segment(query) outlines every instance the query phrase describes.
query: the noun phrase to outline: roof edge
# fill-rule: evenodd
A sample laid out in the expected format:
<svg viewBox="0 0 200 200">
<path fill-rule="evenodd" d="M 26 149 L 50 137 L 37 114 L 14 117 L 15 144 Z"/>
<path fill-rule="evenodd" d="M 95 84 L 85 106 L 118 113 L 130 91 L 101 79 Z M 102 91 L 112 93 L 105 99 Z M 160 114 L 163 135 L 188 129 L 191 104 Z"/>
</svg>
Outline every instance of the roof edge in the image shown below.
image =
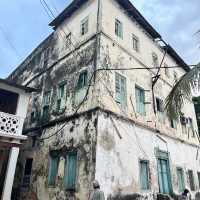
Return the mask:
<svg viewBox="0 0 200 200">
<path fill-rule="evenodd" d="M 39 90 L 34 88 L 28 87 L 21 85 L 18 84 L 12 81 L 5 79 L 1 79 L 0 77 L 0 83 L 2 83 L 8 85 L 12 87 L 15 87 L 19 89 L 23 90 L 27 93 L 38 92 Z"/>
</svg>

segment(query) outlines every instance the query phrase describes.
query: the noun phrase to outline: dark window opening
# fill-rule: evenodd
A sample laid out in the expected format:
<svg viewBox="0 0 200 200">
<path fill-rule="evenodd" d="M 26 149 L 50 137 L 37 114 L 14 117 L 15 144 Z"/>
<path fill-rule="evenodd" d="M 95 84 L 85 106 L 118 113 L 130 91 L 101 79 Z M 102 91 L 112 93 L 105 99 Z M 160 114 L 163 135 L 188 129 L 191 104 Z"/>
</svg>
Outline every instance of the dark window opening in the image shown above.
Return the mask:
<svg viewBox="0 0 200 200">
<path fill-rule="evenodd" d="M 23 188 L 28 188 L 30 185 L 31 174 L 32 168 L 33 159 L 31 158 L 30 158 L 26 160 L 25 169 L 24 168 L 24 173 L 22 185 Z"/>
<path fill-rule="evenodd" d="M 195 189 L 194 176 L 193 171 L 192 170 L 188 170 L 188 175 L 191 192 L 192 191 L 196 190 Z"/>
<path fill-rule="evenodd" d="M 163 112 L 164 110 L 164 104 L 162 100 L 158 98 L 156 98 L 156 104 L 158 113 L 159 112 Z"/>
<path fill-rule="evenodd" d="M 1 89 L 0 90 L 0 112 L 2 112 L 10 114 L 16 114 L 17 107 L 19 95 L 16 93 L 8 91 Z"/>
</svg>

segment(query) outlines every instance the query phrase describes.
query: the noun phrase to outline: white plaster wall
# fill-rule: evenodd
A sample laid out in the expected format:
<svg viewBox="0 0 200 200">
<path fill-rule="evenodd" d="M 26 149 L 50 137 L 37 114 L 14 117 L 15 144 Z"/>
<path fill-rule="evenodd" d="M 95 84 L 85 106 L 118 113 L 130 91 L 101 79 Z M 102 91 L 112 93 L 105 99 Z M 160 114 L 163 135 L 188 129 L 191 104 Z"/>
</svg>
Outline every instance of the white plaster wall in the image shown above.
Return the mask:
<svg viewBox="0 0 200 200">
<path fill-rule="evenodd" d="M 72 34 L 71 38 L 72 40 L 73 46 L 70 46 L 72 47 L 68 49 L 69 53 L 71 49 L 72 50 L 81 43 L 85 41 L 89 38 L 96 33 L 97 21 L 97 8 L 98 8 L 96 0 L 89 0 L 88 2 L 84 4 L 67 19 L 59 26 L 55 32 L 59 36 L 57 45 L 58 45 L 59 48 L 63 46 L 66 41 L 65 39 L 66 35 L 67 34 L 71 32 Z M 88 18 L 88 33 L 82 36 L 81 33 L 81 21 L 85 19 L 87 16 Z M 63 52 L 66 53 L 66 51 Z M 62 55 L 62 50 L 61 53 Z"/>
<path fill-rule="evenodd" d="M 101 37 L 100 48 L 100 60 L 99 67 L 122 68 L 152 67 L 153 63 L 152 58 L 152 52 L 157 53 L 159 62 L 160 63 L 163 57 L 164 52 L 152 38 L 140 26 L 134 19 L 131 19 L 115 0 L 108 0 L 106 1 L 102 1 L 102 27 L 103 33 Z M 160 123 L 158 117 L 154 115 L 153 108 L 151 87 L 152 83 L 151 78 L 153 75 L 153 71 L 143 70 L 134 70 L 132 71 L 117 71 L 121 74 L 126 77 L 127 83 L 127 106 L 125 110 L 121 109 L 115 102 L 115 72 L 111 72 L 107 73 L 107 79 L 105 79 L 106 73 L 102 73 L 99 75 L 101 79 L 99 83 L 101 90 L 101 105 L 105 108 L 124 115 L 151 127 L 159 129 L 161 131 L 176 137 L 180 137 L 185 140 L 198 144 L 197 136 L 194 137 L 182 134 L 182 128 L 180 122 L 178 121 L 177 129 L 171 128 L 169 119 L 166 116 L 164 122 Z M 165 100 L 174 85 L 174 72 L 175 70 L 179 78 L 186 72 L 181 68 L 172 68 L 174 69 L 169 69 L 170 77 L 165 76 L 165 70 L 161 68 L 161 76 L 155 86 L 155 96 Z M 146 90 L 145 95 L 145 101 L 151 104 L 146 104 L 146 115 L 145 117 L 135 114 L 134 110 L 136 110 L 135 93 L 135 84 Z M 183 111 L 184 115 L 193 119 L 193 125 L 195 130 L 197 131 L 197 125 L 193 102 L 187 99 Z M 123 23 L 123 40 L 115 35 L 115 19 L 117 18 Z M 139 52 L 136 52 L 132 47 L 132 34 L 136 35 L 139 39 Z M 178 64 L 167 54 L 164 60 L 163 64 L 165 63 L 169 66 L 175 66 Z M 105 59 L 107 64 L 105 66 Z"/>
<path fill-rule="evenodd" d="M 123 47 L 131 53 L 148 67 L 152 67 L 153 64 L 152 59 L 152 54 L 153 52 L 157 54 L 158 56 L 159 62 L 161 62 L 164 53 L 162 49 L 154 42 L 152 37 L 135 21 L 129 17 L 128 16 L 125 10 L 120 7 L 118 3 L 114 0 L 108 0 L 106 1 L 102 1 L 102 28 L 104 32 L 110 36 L 115 40 Z M 120 38 L 115 35 L 115 19 L 117 19 L 121 21 L 123 25 L 123 39 Z M 140 43 L 139 44 L 139 52 L 136 52 L 132 47 L 132 34 L 136 35 L 139 39 Z M 184 72 L 184 70 L 180 69 L 169 69 L 170 71 L 171 79 L 166 79 L 171 83 L 173 83 L 173 72 L 174 70 L 178 72 L 178 76 L 181 76 Z M 164 63 L 168 64 L 168 66 L 173 66 L 177 64 L 174 61 L 171 57 L 167 55 L 164 61 Z M 164 70 L 161 71 L 164 73 Z"/>
<path fill-rule="evenodd" d="M 157 162 L 155 154 L 155 148 L 165 151 L 169 150 L 170 160 L 170 167 L 173 185 L 173 191 L 178 193 L 177 179 L 176 172 L 176 167 L 182 167 L 184 171 L 185 182 L 187 187 L 189 188 L 189 184 L 187 179 L 186 172 L 190 168 L 194 173 L 196 189 L 199 189 L 198 185 L 197 172 L 200 166 L 200 156 L 196 160 L 197 151 L 197 147 L 175 140 L 165 136 L 161 136 L 167 143 L 167 145 L 155 135 L 156 133 L 139 126 L 135 126 L 133 122 L 122 121 L 113 117 L 113 123 L 111 119 L 111 115 L 102 114 L 99 115 L 98 126 L 97 149 L 96 158 L 96 174 L 95 178 L 101 183 L 101 187 L 107 196 L 110 194 L 117 194 L 120 190 L 123 194 L 136 193 L 140 193 L 146 194 L 150 191 L 141 191 L 139 181 L 139 159 L 149 160 L 150 164 L 150 175 L 151 192 L 158 192 L 157 166 Z M 122 136 L 120 140 L 119 134 Z"/>
<path fill-rule="evenodd" d="M 178 137 L 190 142 L 198 144 L 198 140 L 197 136 L 193 137 L 192 138 L 192 134 L 187 135 L 182 133 L 182 128 L 179 120 L 177 124 L 177 129 L 171 128 L 170 122 L 167 116 L 164 117 L 164 122 L 160 121 L 158 116 L 155 116 L 153 109 L 152 94 L 151 82 L 152 72 L 147 70 L 140 70 L 136 70 L 126 71 L 113 71 L 101 72 L 97 75 L 99 76 L 97 80 L 99 80 L 98 84 L 100 89 L 100 98 L 101 106 L 104 108 L 125 116 L 145 125 L 152 128 L 155 128 L 164 133 L 170 135 L 174 137 Z M 102 67 L 106 67 L 106 62 L 110 68 L 143 68 L 143 65 L 136 60 L 131 55 L 126 52 L 115 43 L 110 39 L 103 36 L 101 38 L 101 49 L 100 58 L 101 56 L 100 65 Z M 127 101 L 127 107 L 124 110 L 115 100 L 115 72 L 122 74 L 126 79 Z M 136 112 L 135 89 L 135 85 L 139 86 L 145 90 L 145 102 L 148 104 L 145 104 L 146 115 L 142 116 Z M 171 84 L 162 78 L 156 83 L 154 90 L 155 94 L 155 98 L 158 97 L 164 101 L 172 88 Z M 187 100 L 183 108 L 183 113 L 185 113 L 185 116 L 193 119 L 193 125 L 195 130 L 197 131 L 196 114 L 195 116 L 194 106 L 191 101 Z"/>
</svg>

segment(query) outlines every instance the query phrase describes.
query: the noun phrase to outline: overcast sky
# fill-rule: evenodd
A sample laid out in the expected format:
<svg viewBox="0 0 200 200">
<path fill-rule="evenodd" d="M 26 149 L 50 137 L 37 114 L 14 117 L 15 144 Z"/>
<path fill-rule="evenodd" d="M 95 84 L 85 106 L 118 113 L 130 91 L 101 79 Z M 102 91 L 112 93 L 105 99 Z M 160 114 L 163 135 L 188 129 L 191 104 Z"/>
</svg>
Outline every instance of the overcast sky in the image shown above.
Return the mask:
<svg viewBox="0 0 200 200">
<path fill-rule="evenodd" d="M 0 3 L 0 77 L 4 78 L 15 69 L 32 50 L 52 31 L 48 24 L 51 20 L 44 11 L 40 3 L 40 0 L 12 0 L 12 2 L 7 0 L 1 0 Z M 195 34 L 195 33 L 200 27 L 200 19 L 199 15 L 200 5 L 200 1 L 198 0 L 132 0 L 133 3 L 150 23 L 151 23 L 167 42 L 171 44 L 188 64 L 195 64 L 200 61 L 200 49 L 198 49 L 198 40 L 200 41 Z M 72 0 L 46 0 L 52 8 L 56 7 L 60 11 L 64 9 Z M 56 11 L 54 11 L 55 15 Z"/>
</svg>

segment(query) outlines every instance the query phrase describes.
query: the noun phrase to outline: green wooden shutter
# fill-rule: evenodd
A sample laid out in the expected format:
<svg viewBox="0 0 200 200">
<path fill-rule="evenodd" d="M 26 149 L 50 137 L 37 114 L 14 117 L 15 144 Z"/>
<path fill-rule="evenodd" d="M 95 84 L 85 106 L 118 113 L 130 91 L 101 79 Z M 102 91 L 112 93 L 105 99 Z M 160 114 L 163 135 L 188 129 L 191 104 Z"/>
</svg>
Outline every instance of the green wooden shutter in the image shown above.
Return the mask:
<svg viewBox="0 0 200 200">
<path fill-rule="evenodd" d="M 121 76 L 121 99 L 120 97 L 121 101 L 121 105 L 124 107 L 126 107 L 126 102 L 127 104 L 126 97 L 126 79 L 125 78 Z"/>
<path fill-rule="evenodd" d="M 144 90 L 140 90 L 140 113 L 144 115 L 145 115 L 145 101 Z"/>
<path fill-rule="evenodd" d="M 119 34 L 120 38 L 124 39 L 123 38 L 123 26 L 121 22 L 119 24 Z"/>
<path fill-rule="evenodd" d="M 80 73 L 76 88 L 77 89 L 81 89 L 86 86 L 87 86 L 88 77 L 87 72 L 88 71 L 85 71 Z"/>
<path fill-rule="evenodd" d="M 181 168 L 177 168 L 177 172 L 178 186 L 179 192 L 183 192 L 185 188 L 184 179 L 183 170 Z"/>
<path fill-rule="evenodd" d="M 140 161 L 140 185 L 142 190 L 148 190 L 149 188 L 149 175 L 148 162 L 146 161 Z"/>
<path fill-rule="evenodd" d="M 190 186 L 191 191 L 194 191 L 195 189 L 194 177 L 193 172 L 192 170 L 188 170 L 188 174 Z"/>
<path fill-rule="evenodd" d="M 59 157 L 50 156 L 50 164 L 48 178 L 48 184 L 51 186 L 55 185 L 55 182 L 57 174 L 59 161 Z"/>
<path fill-rule="evenodd" d="M 117 73 L 115 75 L 115 96 L 116 102 L 120 104 L 124 107 L 126 106 L 127 102 L 126 87 L 126 78 L 121 75 Z"/>
<path fill-rule="evenodd" d="M 136 111 L 141 114 L 144 115 L 145 115 L 145 99 L 144 90 L 141 89 L 137 87 L 135 88 L 136 102 Z"/>
<path fill-rule="evenodd" d="M 136 110 L 139 114 L 140 112 L 140 95 L 139 90 L 136 86 L 135 90 L 136 104 Z"/>
<path fill-rule="evenodd" d="M 200 172 L 197 172 L 198 179 L 199 189 L 200 187 Z"/>
<path fill-rule="evenodd" d="M 74 190 L 76 185 L 76 178 L 77 162 L 77 152 L 70 152 L 69 154 L 68 152 L 65 162 L 65 173 L 64 182 L 64 186 L 66 190 Z"/>
<path fill-rule="evenodd" d="M 120 77 L 118 73 L 116 73 L 115 76 L 115 98 L 117 103 L 121 103 L 121 86 Z"/>
<path fill-rule="evenodd" d="M 160 159 L 159 157 L 158 162 L 158 167 L 159 183 L 160 193 L 169 194 L 171 193 L 170 171 L 169 169 L 168 160 L 164 159 Z"/>
<path fill-rule="evenodd" d="M 62 85 L 60 89 L 61 90 L 60 93 L 61 97 L 60 108 L 62 110 L 64 110 L 66 106 L 66 85 Z"/>
</svg>

